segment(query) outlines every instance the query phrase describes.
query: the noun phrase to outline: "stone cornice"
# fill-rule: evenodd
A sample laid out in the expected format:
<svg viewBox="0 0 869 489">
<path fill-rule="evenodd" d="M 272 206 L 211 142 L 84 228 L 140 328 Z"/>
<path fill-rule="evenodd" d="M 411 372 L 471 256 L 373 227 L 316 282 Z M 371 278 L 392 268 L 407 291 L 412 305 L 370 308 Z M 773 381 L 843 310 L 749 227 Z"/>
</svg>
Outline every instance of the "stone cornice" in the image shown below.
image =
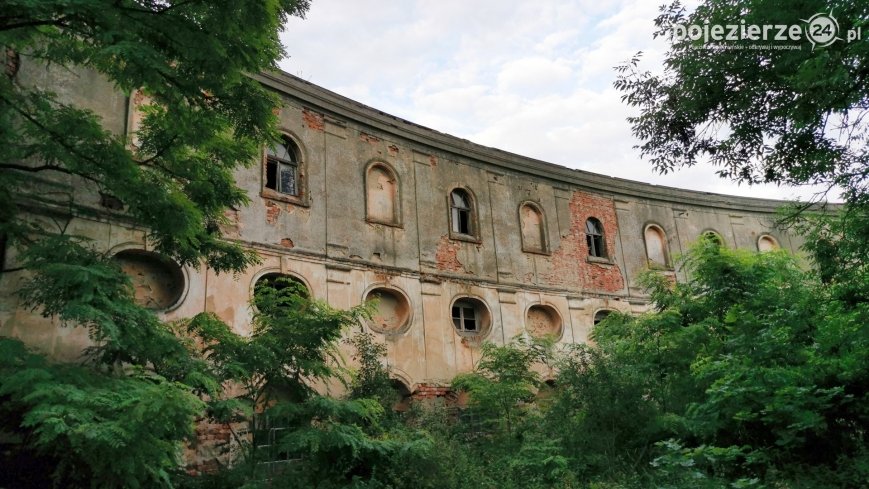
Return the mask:
<svg viewBox="0 0 869 489">
<path fill-rule="evenodd" d="M 312 108 L 341 119 L 349 120 L 407 140 L 432 150 L 460 155 L 497 168 L 518 172 L 553 181 L 556 187 L 560 183 L 586 190 L 630 199 L 655 200 L 674 204 L 763 213 L 771 213 L 790 202 L 777 200 L 735 196 L 655 185 L 578 170 L 485 146 L 431 129 L 380 111 L 284 72 L 276 71 L 253 76 L 261 83 Z"/>
</svg>

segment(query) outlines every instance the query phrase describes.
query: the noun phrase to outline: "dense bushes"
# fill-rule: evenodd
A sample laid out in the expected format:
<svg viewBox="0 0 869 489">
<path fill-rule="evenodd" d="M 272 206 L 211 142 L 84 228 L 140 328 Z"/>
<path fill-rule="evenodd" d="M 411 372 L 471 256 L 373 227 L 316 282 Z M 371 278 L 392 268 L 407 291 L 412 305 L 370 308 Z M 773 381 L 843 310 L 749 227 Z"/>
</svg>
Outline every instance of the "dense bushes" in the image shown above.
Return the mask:
<svg viewBox="0 0 869 489">
<path fill-rule="evenodd" d="M 611 315 L 593 330 L 593 344 L 556 349 L 551 343 L 516 338 L 508 345 L 485 344 L 475 371 L 456 377 L 452 387 L 464 392 L 465 405 L 417 404 L 409 412 L 396 413 L 388 372 L 382 365 L 383 348 L 371 334 L 359 333 L 350 340 L 359 366 L 347 380 L 346 399 L 325 398 L 309 388 L 310 379 L 335 379 L 336 346 L 347 326 L 355 324 L 367 310 L 336 311 L 286 286 L 258 290 L 253 335 L 241 338 L 213 316 L 201 315 L 184 324 L 166 325 L 143 319 L 136 324 L 149 328 L 155 350 L 136 350 L 159 361 L 131 369 L 107 363 L 104 348 L 93 351 L 103 369 L 53 365 L 11 340 L 0 341 L 0 391 L 5 431 L 18 437 L 17 451 L 5 459 L 29 461 L 7 485 L 18 488 L 41 467 L 63 486 L 105 486 L 393 488 L 758 487 L 864 487 L 869 481 L 869 456 L 865 440 L 869 417 L 869 304 L 865 302 L 865 264 L 852 259 L 859 247 L 826 248 L 813 272 L 784 252 L 754 253 L 724 249 L 712 241 L 700 241 L 681 262 L 688 279 L 675 285 L 651 271 L 643 279 L 653 298 L 653 310 L 641 316 Z M 236 466 L 198 479 L 178 472 L 173 450 L 190 437 L 194 418 L 254 422 L 266 415 L 283 423 L 272 445 L 286 462 L 277 471 L 263 472 L 264 454 L 252 444 Z M 119 293 L 113 307 L 132 308 L 129 293 Z M 553 384 L 542 383 L 541 372 L 558 372 Z M 53 287 L 58 276 L 45 272 L 40 282 Z M 112 283 L 115 271 L 108 267 L 104 276 Z"/>
</svg>

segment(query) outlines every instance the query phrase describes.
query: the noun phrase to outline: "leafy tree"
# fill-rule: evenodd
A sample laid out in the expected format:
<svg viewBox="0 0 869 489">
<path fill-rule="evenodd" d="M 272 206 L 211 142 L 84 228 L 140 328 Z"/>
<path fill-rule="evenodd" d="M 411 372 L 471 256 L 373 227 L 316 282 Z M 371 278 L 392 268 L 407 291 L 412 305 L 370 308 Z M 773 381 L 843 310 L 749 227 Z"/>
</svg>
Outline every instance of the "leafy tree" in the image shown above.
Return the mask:
<svg viewBox="0 0 869 489">
<path fill-rule="evenodd" d="M 0 474 L 0 483 L 5 487 L 50 487 L 53 480 L 67 487 L 168 487 L 171 470 L 177 465 L 177 441 L 193 435 L 192 419 L 203 411 L 204 404 L 186 387 L 140 367 L 112 373 L 75 365 L 59 365 L 48 363 L 45 358 L 28 351 L 23 344 L 6 338 L 0 344 L 0 429 L 17 437 L 19 445 L 12 459 L 0 460 L 5 469 Z"/>
<path fill-rule="evenodd" d="M 538 340 L 530 341 L 518 336 L 511 344 L 501 346 L 488 342 L 483 344 L 480 358 L 473 372 L 459 375 L 454 379 L 452 385 L 455 390 L 468 392 L 470 414 L 481 418 L 486 428 L 501 431 L 511 436 L 521 420 L 541 383 L 540 376 L 532 367 L 536 364 L 546 363 L 550 355 L 548 343 Z"/>
<path fill-rule="evenodd" d="M 684 260 L 690 279 L 674 286 L 651 273 L 645 279 L 660 310 L 637 318 L 617 318 L 600 323 L 593 334 L 599 345 L 591 360 L 575 372 L 563 371 L 567 404 L 576 398 L 579 407 L 571 418 L 573 437 L 594 439 L 604 433 L 632 427 L 635 438 L 617 437 L 616 451 L 673 439 L 639 455 L 646 462 L 657 452 L 661 478 L 672 480 L 674 468 L 691 466 L 713 486 L 716 479 L 741 484 L 770 483 L 803 484 L 808 486 L 853 487 L 864 485 L 869 474 L 864 444 L 869 418 L 866 408 L 869 343 L 865 326 L 869 312 L 865 302 L 854 304 L 842 299 L 831 286 L 817 280 L 786 253 L 751 253 L 727 250 L 705 239 Z M 609 392 L 598 377 L 615 373 L 619 376 Z M 628 411 L 603 405 L 620 400 Z"/>
<path fill-rule="evenodd" d="M 399 401 L 396 390 L 392 386 L 388 371 L 384 366 L 382 362 L 387 352 L 386 344 L 377 342 L 372 334 L 367 332 L 359 332 L 347 340 L 347 344 L 353 347 L 355 352 L 353 357 L 359 364 L 358 370 L 353 375 L 350 386 L 349 398 L 354 399 L 361 399 L 365 398 L 378 400 L 385 409 L 390 410 Z"/>
<path fill-rule="evenodd" d="M 656 21 L 656 37 L 672 35 L 675 26 L 754 25 L 806 25 L 803 20 L 819 13 L 831 13 L 838 21 L 840 40 L 826 46 L 810 44 L 804 37 L 801 41 L 778 41 L 726 40 L 716 43 L 725 47 L 711 48 L 701 39 L 671 37 L 662 75 L 640 70 L 639 55 L 617 69 L 621 73 L 615 84 L 627 104 L 639 108 L 640 115 L 629 118 L 634 134 L 643 141 L 639 149 L 663 173 L 707 159 L 720 168 L 718 175 L 746 183 L 820 184 L 843 187 L 848 202 L 869 204 L 869 159 L 866 114 L 869 98 L 866 67 L 869 57 L 869 45 L 865 41 L 868 11 L 865 3 L 848 0 L 834 1 L 811 0 L 785 4 L 771 0 L 706 0 L 690 13 L 678 0 L 663 8 Z M 749 49 L 749 44 L 789 44 L 800 43 L 800 49 Z M 862 28 L 864 39 L 854 42 L 844 40 L 848 30 Z"/>
<path fill-rule="evenodd" d="M 231 406 L 220 406 L 223 384 L 236 371 L 215 369 L 216 363 L 201 355 L 198 344 L 135 303 L 129 278 L 95 244 L 69 231 L 72 216 L 103 212 L 86 206 L 80 197 L 100 193 L 120 201 L 124 220 L 144 231 L 152 248 L 188 266 L 206 265 L 217 272 L 240 271 L 257 259 L 255 254 L 221 237 L 225 210 L 246 204 L 247 198 L 234 182 L 233 171 L 256 160 L 262 146 L 276 140 L 276 98 L 248 75 L 271 69 L 284 53 L 277 36 L 287 15 L 304 15 L 308 0 L 240 1 L 5 1 L 0 19 L 0 43 L 4 68 L 0 87 L 0 241 L 18 251 L 15 268 L 2 270 L 3 275 L 25 272 L 21 296 L 25 304 L 72 327 L 87 327 L 94 343 L 85 366 L 54 365 L 10 339 L 0 338 L 0 347 L 5 351 L 0 388 L 8 428 L 19 434 L 18 449 L 40 453 L 55 470 L 56 483 L 63 486 L 150 487 L 168 486 L 167 470 L 179 463 L 172 451 L 191 434 L 194 415 L 202 414 L 204 397 L 212 413 L 233 411 Z M 140 90 L 149 98 L 135 148 L 125 135 L 105 130 L 100 116 L 65 96 L 40 86 L 32 75 L 35 67 L 46 69 L 49 77 L 61 72 L 96 75 L 110 82 L 120 94 Z M 319 375 L 321 366 L 297 364 L 296 376 Z M 311 359 L 325 345 L 311 343 L 299 362 Z M 292 376 L 270 372 L 275 379 L 286 380 Z"/>
</svg>

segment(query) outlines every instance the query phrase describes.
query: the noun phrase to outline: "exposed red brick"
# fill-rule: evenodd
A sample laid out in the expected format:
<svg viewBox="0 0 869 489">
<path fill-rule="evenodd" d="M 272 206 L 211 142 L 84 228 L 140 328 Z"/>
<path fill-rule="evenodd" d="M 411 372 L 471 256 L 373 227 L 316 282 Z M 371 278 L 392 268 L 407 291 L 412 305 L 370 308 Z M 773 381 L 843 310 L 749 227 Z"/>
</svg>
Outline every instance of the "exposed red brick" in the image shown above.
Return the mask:
<svg viewBox="0 0 869 489">
<path fill-rule="evenodd" d="M 448 398 L 452 393 L 452 389 L 448 386 L 429 384 L 420 384 L 412 394 L 412 400 L 420 400 L 442 398 Z"/>
<path fill-rule="evenodd" d="M 265 200 L 266 214 L 266 220 L 268 224 L 275 225 L 281 212 L 281 207 L 276 203 L 271 201 Z"/>
<path fill-rule="evenodd" d="M 310 109 L 303 109 L 302 114 L 304 122 L 308 128 L 318 131 L 325 131 L 325 121 L 323 115 L 309 110 Z"/>
<path fill-rule="evenodd" d="M 461 247 L 460 243 L 449 239 L 448 235 L 443 235 L 439 241 L 435 257 L 436 265 L 439 270 L 467 273 L 467 271 L 462 263 L 458 259 L 457 255 Z"/>
<path fill-rule="evenodd" d="M 588 250 L 585 232 L 585 224 L 588 218 L 596 217 L 604 227 L 606 252 L 610 254 L 615 252 L 615 237 L 618 232 L 618 228 L 614 204 L 611 199 L 576 190 L 569 204 L 571 224 L 569 233 L 562 238 L 560 246 L 548 258 L 552 266 L 551 272 L 540 277 L 546 285 L 615 292 L 624 288 L 624 281 L 620 268 L 615 265 L 593 263 L 588 261 Z"/>
<path fill-rule="evenodd" d="M 294 247 L 294 243 L 291 239 L 287 238 L 285 238 L 280 241 L 281 246 L 288 248 L 292 248 Z"/>
<path fill-rule="evenodd" d="M 431 155 L 429 159 L 430 166 L 433 167 L 437 167 L 438 163 L 438 160 L 436 156 L 432 155 Z"/>
<path fill-rule="evenodd" d="M 388 146 L 388 150 L 391 155 L 397 155 L 399 152 L 399 148 L 395 145 L 393 144 Z"/>
<path fill-rule="evenodd" d="M 227 465 L 231 456 L 232 446 L 236 441 L 232 434 L 232 429 L 244 439 L 250 441 L 246 423 L 235 423 L 232 427 L 228 424 L 211 423 L 201 419 L 196 425 L 196 436 L 185 449 L 184 458 L 187 464 L 185 468 L 188 474 L 197 475 L 216 472 Z"/>
<path fill-rule="evenodd" d="M 361 141 L 368 142 L 366 143 L 372 144 L 380 142 L 379 138 L 373 135 L 364 132 L 360 132 L 359 136 Z"/>
</svg>

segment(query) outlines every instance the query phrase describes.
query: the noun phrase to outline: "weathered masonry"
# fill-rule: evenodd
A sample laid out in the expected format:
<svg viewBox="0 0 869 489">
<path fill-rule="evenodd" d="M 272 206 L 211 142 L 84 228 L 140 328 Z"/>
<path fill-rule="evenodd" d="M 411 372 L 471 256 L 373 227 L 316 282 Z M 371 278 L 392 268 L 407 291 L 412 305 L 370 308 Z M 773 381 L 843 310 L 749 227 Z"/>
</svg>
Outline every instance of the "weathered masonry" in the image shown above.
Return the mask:
<svg viewBox="0 0 869 489">
<path fill-rule="evenodd" d="M 184 268 L 150 251 L 142 230 L 127 225 L 115 202 L 88 191 L 75 191 L 77 201 L 91 211 L 74 216 L 69 230 L 92 238 L 113 253 L 133 279 L 139 299 L 169 320 L 212 311 L 242 333 L 249 331 L 251 295 L 257 282 L 285 274 L 302 283 L 312 296 L 343 309 L 379 297 L 379 313 L 367 327 L 388 345 L 388 362 L 395 379 L 420 397 L 437 395 L 455 374 L 472 369 L 482 341 L 505 342 L 518 335 L 552 335 L 563 343 L 585 342 L 594 323 L 609 311 L 642 312 L 649 306 L 635 279 L 649 266 L 679 278 L 671 260 L 704 233 L 714 233 L 724 246 L 758 250 L 780 247 L 796 251 L 800 240 L 773 228 L 773 212 L 782 202 L 719 195 L 660 187 L 579 171 L 485 147 L 401 120 L 284 73 L 259 75 L 260 82 L 281 95 L 280 123 L 284 138 L 280 146 L 263 149 L 260 163 L 237 172 L 237 183 L 253 199 L 250 206 L 230 212 L 226 236 L 259 252 L 264 262 L 236 276 Z M 107 129 L 134 139 L 142 96 L 124 97 L 99 77 L 31 66 L 18 75 L 34 83 L 64 87 L 61 95 L 102 115 Z M 17 306 L 15 276 L 6 273 L 0 280 L 0 335 L 18 336 L 60 358 L 74 358 L 88 341 L 84 331 L 62 328 Z"/>
</svg>

